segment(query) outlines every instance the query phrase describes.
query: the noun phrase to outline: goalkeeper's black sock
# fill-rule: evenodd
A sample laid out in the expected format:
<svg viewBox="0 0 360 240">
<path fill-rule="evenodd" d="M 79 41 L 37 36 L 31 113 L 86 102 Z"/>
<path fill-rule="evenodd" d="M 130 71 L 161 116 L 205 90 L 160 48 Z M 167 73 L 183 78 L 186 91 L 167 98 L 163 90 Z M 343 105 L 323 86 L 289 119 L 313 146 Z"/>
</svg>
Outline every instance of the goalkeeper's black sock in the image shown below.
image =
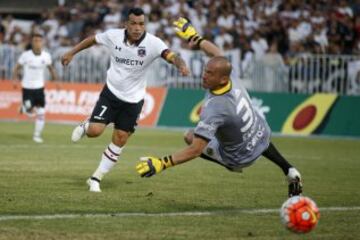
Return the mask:
<svg viewBox="0 0 360 240">
<path fill-rule="evenodd" d="M 289 168 L 293 167 L 279 152 L 271 142 L 268 148 L 261 154 L 265 157 L 274 163 L 282 169 L 285 175 L 287 175 L 289 170 Z"/>
</svg>

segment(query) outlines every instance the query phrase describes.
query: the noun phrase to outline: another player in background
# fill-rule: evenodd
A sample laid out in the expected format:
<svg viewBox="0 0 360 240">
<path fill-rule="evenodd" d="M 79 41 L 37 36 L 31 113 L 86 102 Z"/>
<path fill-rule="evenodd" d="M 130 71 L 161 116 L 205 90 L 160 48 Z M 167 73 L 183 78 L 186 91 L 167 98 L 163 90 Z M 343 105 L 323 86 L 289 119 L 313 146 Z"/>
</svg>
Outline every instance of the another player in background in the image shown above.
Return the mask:
<svg viewBox="0 0 360 240">
<path fill-rule="evenodd" d="M 35 115 L 35 127 L 33 135 L 33 140 L 38 143 L 43 143 L 42 134 L 45 123 L 45 95 L 44 91 L 45 81 L 45 70 L 48 69 L 51 75 L 53 81 L 57 80 L 57 74 L 52 64 L 52 60 L 50 54 L 43 50 L 43 36 L 40 34 L 32 34 L 31 49 L 26 51 L 21 54 L 13 71 L 13 75 L 14 83 L 17 85 L 20 69 L 23 69 L 21 84 L 22 86 L 22 101 L 21 112 L 31 116 Z"/>
<path fill-rule="evenodd" d="M 176 66 L 182 75 L 188 75 L 189 71 L 183 59 L 170 50 L 162 40 L 151 34 L 145 32 L 145 18 L 143 10 L 139 8 L 133 8 L 129 10 L 125 29 L 111 29 L 105 32 L 87 38 L 78 44 L 62 57 L 62 62 L 65 66 L 70 63 L 75 54 L 98 43 L 106 46 L 110 50 L 111 56 L 111 63 L 107 73 L 106 83 L 94 108 L 89 121 L 86 121 L 75 128 L 72 134 L 72 141 L 77 142 L 84 136 L 93 137 L 97 137 L 101 135 L 110 122 L 114 123 L 112 141 L 105 149 L 102 155 L 99 166 L 87 181 L 90 191 L 95 192 L 100 192 L 100 182 L 107 173 L 114 167 L 118 160 L 130 135 L 135 131 L 135 127 L 144 102 L 144 98 L 146 90 L 146 73 L 149 67 L 154 60 L 161 57 L 170 63 Z"/>
<path fill-rule="evenodd" d="M 204 70 L 203 75 L 203 87 L 208 90 L 202 108 L 199 122 L 194 130 L 188 132 L 185 136 L 185 141 L 189 146 L 182 150 L 162 158 L 152 157 L 142 157 L 140 162 L 136 167 L 138 173 L 143 177 L 150 177 L 168 168 L 188 161 L 200 157 L 212 161 L 219 164 L 232 171 L 241 171 L 242 169 L 251 165 L 261 156 L 265 157 L 281 168 L 287 178 L 289 185 L 288 196 L 298 195 L 302 192 L 301 175 L 291 164 L 289 164 L 270 141 L 271 131 L 265 119 L 263 119 L 253 107 L 247 92 L 244 87 L 235 88 L 232 84 L 230 77 L 232 67 L 230 63 L 222 54 L 219 48 L 209 41 L 205 40 L 199 36 L 194 28 L 188 20 L 180 17 L 174 24 L 177 35 L 184 39 L 189 41 L 190 46 L 199 48 L 211 57 Z"/>
</svg>

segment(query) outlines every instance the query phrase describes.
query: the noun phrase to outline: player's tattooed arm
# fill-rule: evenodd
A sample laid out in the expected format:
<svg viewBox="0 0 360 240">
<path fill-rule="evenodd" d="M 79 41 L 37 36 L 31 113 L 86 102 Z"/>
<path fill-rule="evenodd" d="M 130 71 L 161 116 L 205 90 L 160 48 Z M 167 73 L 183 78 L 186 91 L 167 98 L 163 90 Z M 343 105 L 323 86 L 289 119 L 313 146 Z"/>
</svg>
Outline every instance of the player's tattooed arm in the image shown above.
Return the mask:
<svg viewBox="0 0 360 240">
<path fill-rule="evenodd" d="M 183 76 L 187 76 L 191 73 L 190 72 L 185 62 L 179 55 L 175 53 L 170 50 L 165 50 L 162 55 L 165 60 L 172 64 L 176 66 L 179 71 L 180 71 Z"/>
<path fill-rule="evenodd" d="M 173 63 L 179 70 L 182 74 L 184 76 L 188 76 L 189 74 L 190 73 L 188 68 L 187 67 L 185 61 L 178 55 L 176 53 L 173 59 Z"/>
</svg>

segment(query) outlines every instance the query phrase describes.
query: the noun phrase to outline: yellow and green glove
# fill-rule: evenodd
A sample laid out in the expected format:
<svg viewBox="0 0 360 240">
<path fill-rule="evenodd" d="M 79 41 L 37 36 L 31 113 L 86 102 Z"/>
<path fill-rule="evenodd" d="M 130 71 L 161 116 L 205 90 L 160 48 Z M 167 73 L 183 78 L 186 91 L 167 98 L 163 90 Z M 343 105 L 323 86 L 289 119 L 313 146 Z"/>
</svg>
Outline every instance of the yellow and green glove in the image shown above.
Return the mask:
<svg viewBox="0 0 360 240">
<path fill-rule="evenodd" d="M 161 158 L 153 157 L 149 156 L 140 158 L 141 162 L 136 165 L 136 170 L 141 177 L 150 177 L 161 172 L 162 171 L 174 165 L 172 160 L 172 156 L 171 155 Z"/>
<path fill-rule="evenodd" d="M 175 21 L 173 22 L 175 33 L 181 38 L 188 41 L 192 41 L 193 40 L 199 47 L 200 42 L 204 39 L 199 35 L 194 27 L 188 19 L 181 17 L 180 17 Z"/>
</svg>

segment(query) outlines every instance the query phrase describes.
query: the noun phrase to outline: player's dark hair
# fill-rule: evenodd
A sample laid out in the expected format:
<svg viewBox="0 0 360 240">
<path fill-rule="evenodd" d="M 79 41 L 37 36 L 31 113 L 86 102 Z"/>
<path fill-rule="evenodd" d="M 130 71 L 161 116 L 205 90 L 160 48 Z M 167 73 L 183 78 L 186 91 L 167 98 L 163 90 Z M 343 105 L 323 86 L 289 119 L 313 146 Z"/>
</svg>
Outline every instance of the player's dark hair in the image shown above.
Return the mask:
<svg viewBox="0 0 360 240">
<path fill-rule="evenodd" d="M 31 36 L 31 38 L 38 37 L 43 38 L 43 35 L 39 33 L 33 33 Z"/>
<path fill-rule="evenodd" d="M 143 9 L 136 7 L 134 8 L 130 8 L 127 13 L 127 20 L 129 20 L 129 16 L 132 14 L 136 15 L 134 16 L 139 16 L 144 15 L 144 13 Z"/>
</svg>

